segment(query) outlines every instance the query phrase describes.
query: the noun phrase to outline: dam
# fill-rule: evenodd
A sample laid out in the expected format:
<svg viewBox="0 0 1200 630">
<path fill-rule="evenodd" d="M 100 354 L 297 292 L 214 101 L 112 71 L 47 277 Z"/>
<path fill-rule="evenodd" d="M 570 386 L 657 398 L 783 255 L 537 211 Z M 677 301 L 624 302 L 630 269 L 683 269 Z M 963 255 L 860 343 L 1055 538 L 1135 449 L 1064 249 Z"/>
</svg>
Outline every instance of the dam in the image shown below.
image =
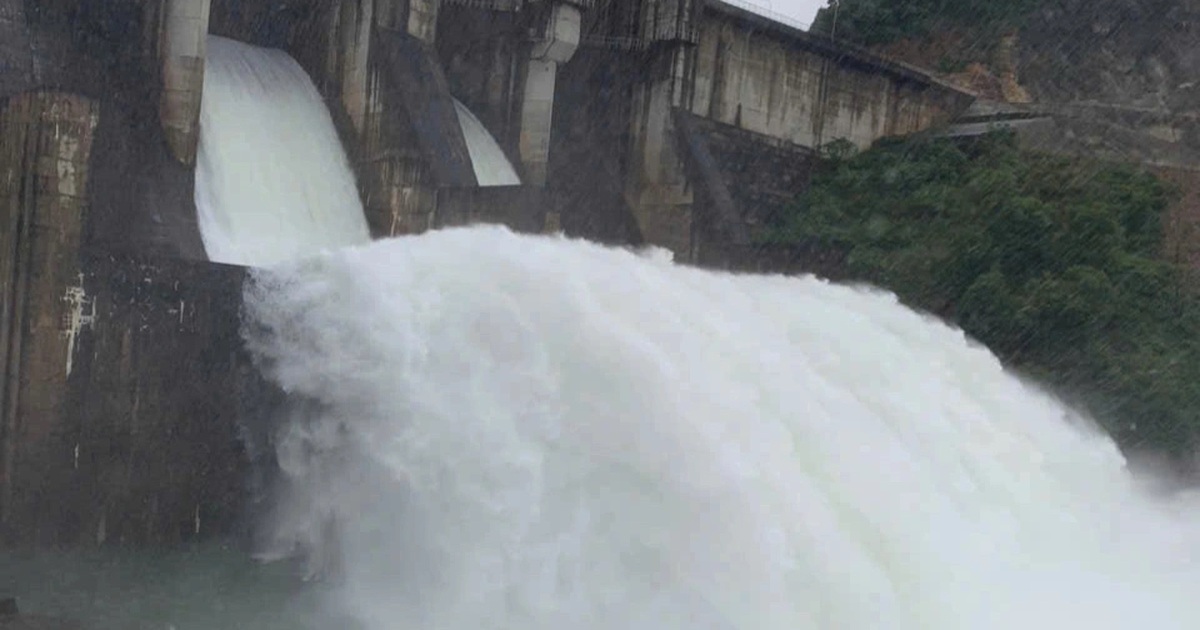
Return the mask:
<svg viewBox="0 0 1200 630">
<path fill-rule="evenodd" d="M 679 261 L 727 268 L 743 264 L 756 231 L 804 185 L 816 151 L 837 138 L 865 147 L 878 137 L 915 132 L 951 119 L 974 99 L 924 73 L 716 1 L 571 2 L 122 0 L 110 3 L 0 2 L 3 68 L 0 81 L 5 254 L 2 261 L 5 388 L 0 438 L 0 539 L 11 544 L 91 545 L 180 542 L 233 532 L 246 505 L 247 441 L 237 419 L 265 415 L 278 403 L 241 348 L 239 314 L 245 268 L 327 248 L 473 223 L 499 223 L 523 233 L 559 232 L 600 242 L 666 248 Z M 284 174 L 267 149 L 286 137 L 309 169 Z M 254 104 L 299 89 L 307 108 L 273 109 Z M 322 156 L 318 148 L 337 139 L 345 155 Z M 355 191 L 359 211 L 334 206 Z"/>
<path fill-rule="evenodd" d="M 1000 628 L 1193 628 L 1197 622 L 1196 496 L 1152 494 L 1091 420 L 1036 385 L 1015 376 L 959 330 L 902 306 L 893 294 L 806 277 L 736 274 L 759 231 L 805 182 L 822 148 L 929 130 L 960 115 L 973 97 L 920 71 L 714 1 L 572 2 L 504 0 L 314 1 L 152 0 L 32 5 L 0 0 L 3 52 L 0 189 L 7 246 L 0 257 L 5 382 L 0 431 L 0 547 L 23 549 L 182 549 L 217 540 L 266 563 L 292 558 L 323 588 L 304 605 L 298 627 L 591 629 Z M 179 628 L 294 626 L 265 618 L 240 581 L 196 608 L 153 621 Z"/>
</svg>

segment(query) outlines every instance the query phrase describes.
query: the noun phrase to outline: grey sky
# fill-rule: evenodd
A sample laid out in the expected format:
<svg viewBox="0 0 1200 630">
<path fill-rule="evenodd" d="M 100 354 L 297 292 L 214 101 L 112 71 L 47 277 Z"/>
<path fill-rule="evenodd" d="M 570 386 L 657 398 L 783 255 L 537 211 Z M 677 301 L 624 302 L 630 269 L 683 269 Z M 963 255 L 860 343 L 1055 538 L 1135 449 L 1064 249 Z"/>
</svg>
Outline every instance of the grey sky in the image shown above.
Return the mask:
<svg viewBox="0 0 1200 630">
<path fill-rule="evenodd" d="M 805 25 L 811 24 L 818 10 L 826 5 L 826 0 L 740 0 L 732 3 L 745 6 L 751 10 L 760 9 L 755 12 L 767 14 L 774 13 L 779 14 Z"/>
</svg>

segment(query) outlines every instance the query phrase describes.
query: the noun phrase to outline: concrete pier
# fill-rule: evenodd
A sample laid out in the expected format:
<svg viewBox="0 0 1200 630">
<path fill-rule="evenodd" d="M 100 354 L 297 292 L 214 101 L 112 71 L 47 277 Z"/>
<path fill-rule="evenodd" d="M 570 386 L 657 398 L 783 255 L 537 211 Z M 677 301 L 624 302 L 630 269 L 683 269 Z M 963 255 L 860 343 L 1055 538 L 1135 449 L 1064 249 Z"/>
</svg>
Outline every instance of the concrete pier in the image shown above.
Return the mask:
<svg viewBox="0 0 1200 630">
<path fill-rule="evenodd" d="M 194 165 L 198 141 L 200 109 L 203 89 L 204 66 L 211 0 L 165 0 L 160 41 L 160 56 L 163 87 L 160 102 L 160 115 L 166 138 L 175 158 L 185 164 Z"/>
<path fill-rule="evenodd" d="M 521 159 L 527 183 L 538 186 L 545 186 L 547 178 L 557 72 L 560 65 L 568 62 L 576 51 L 580 40 L 581 16 L 579 7 L 557 1 L 550 6 L 539 29 L 539 35 L 533 44 L 526 71 L 525 88 L 522 97 L 520 145 Z"/>
</svg>

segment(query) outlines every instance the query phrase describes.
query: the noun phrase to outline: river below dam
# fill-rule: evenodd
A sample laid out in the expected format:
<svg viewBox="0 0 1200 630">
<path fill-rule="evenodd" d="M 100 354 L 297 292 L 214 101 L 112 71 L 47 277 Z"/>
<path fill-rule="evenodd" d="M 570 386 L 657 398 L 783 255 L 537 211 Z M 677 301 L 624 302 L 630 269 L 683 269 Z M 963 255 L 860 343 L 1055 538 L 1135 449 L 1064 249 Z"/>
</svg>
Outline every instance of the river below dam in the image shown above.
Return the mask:
<svg viewBox="0 0 1200 630">
<path fill-rule="evenodd" d="M 237 628 L 268 630 L 327 630 L 333 627 L 358 630 L 352 618 L 331 612 L 328 585 L 300 580 L 288 564 L 265 564 L 254 561 L 246 554 L 210 544 L 187 551 L 150 551 L 112 550 L 85 552 L 0 552 L 0 595 L 16 597 L 22 614 L 48 617 L 79 623 L 88 630 L 228 630 Z"/>
</svg>

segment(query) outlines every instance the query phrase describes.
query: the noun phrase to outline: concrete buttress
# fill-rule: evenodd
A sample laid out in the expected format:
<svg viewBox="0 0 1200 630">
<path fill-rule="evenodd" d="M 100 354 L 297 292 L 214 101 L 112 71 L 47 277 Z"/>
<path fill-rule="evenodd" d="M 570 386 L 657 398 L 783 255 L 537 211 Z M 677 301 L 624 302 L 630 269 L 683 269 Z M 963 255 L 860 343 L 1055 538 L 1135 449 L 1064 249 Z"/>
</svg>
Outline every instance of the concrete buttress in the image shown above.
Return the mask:
<svg viewBox="0 0 1200 630">
<path fill-rule="evenodd" d="M 568 3 L 553 3 L 546 15 L 539 37 L 534 43 L 528 63 L 521 112 L 521 127 L 519 147 L 526 183 L 537 186 L 545 186 L 547 179 L 556 79 L 559 66 L 569 61 L 578 47 L 580 39 L 581 15 L 579 8 Z"/>
<path fill-rule="evenodd" d="M 160 39 L 160 57 L 163 86 L 160 102 L 160 115 L 167 141 L 176 159 L 185 164 L 194 165 L 198 141 L 200 108 L 203 88 L 204 66 L 211 0 L 166 0 Z"/>
</svg>

